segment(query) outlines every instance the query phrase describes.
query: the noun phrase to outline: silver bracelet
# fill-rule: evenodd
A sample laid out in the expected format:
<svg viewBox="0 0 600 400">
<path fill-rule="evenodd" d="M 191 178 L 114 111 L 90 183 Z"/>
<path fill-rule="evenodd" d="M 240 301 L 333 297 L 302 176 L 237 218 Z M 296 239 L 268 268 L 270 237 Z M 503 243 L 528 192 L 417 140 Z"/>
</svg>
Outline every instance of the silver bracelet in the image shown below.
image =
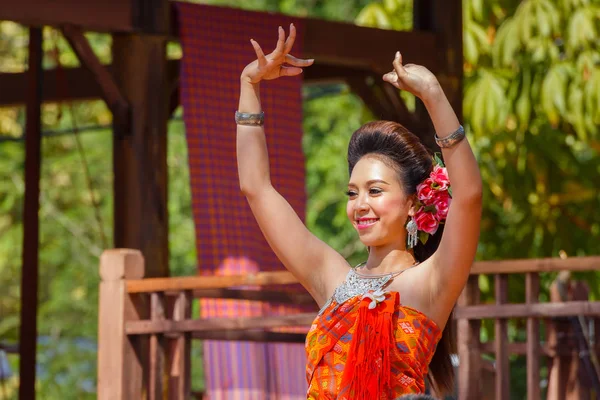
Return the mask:
<svg viewBox="0 0 600 400">
<path fill-rule="evenodd" d="M 443 138 L 439 138 L 435 133 L 435 140 L 437 144 L 440 148 L 450 148 L 454 146 L 460 142 L 465 138 L 465 133 L 464 129 L 461 124 L 456 131 L 449 135 Z"/>
<path fill-rule="evenodd" d="M 241 125 L 256 126 L 260 126 L 264 125 L 264 112 L 262 111 L 259 113 L 248 113 L 236 111 L 235 114 L 235 120 L 236 124 Z"/>
</svg>

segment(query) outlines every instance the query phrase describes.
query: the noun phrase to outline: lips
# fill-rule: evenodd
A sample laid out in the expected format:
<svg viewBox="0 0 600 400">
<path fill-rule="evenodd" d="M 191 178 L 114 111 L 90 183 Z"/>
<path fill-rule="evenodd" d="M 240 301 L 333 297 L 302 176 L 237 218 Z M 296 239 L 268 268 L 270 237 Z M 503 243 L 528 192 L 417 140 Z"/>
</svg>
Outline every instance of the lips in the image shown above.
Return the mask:
<svg viewBox="0 0 600 400">
<path fill-rule="evenodd" d="M 379 221 L 379 219 L 373 218 L 362 218 L 356 221 L 357 227 L 359 229 L 366 229 L 371 227 Z"/>
</svg>

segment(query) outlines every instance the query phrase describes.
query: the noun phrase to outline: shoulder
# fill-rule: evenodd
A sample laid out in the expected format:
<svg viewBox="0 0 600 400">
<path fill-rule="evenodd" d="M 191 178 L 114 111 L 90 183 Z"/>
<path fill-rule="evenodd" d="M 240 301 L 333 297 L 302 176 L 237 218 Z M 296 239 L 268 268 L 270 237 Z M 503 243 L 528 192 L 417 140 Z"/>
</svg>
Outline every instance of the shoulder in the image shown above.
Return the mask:
<svg viewBox="0 0 600 400">
<path fill-rule="evenodd" d="M 341 285 L 346 279 L 352 268 L 348 262 L 340 256 L 339 260 L 331 260 L 334 261 L 327 265 L 324 272 L 319 279 L 317 293 L 313 294 L 313 297 L 320 308 L 333 296 L 335 289 Z"/>
</svg>

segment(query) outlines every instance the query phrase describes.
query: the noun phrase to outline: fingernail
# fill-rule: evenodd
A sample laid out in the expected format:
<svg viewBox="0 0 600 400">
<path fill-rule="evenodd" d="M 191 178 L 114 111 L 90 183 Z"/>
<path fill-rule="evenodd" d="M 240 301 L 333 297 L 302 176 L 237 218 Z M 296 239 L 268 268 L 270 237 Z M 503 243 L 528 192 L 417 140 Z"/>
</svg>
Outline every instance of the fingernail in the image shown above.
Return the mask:
<svg viewBox="0 0 600 400">
<path fill-rule="evenodd" d="M 400 53 L 398 50 L 395 55 L 395 58 L 399 58 L 400 57 Z"/>
<path fill-rule="evenodd" d="M 311 62 L 314 62 L 314 59 L 310 59 L 307 61 Z"/>
</svg>

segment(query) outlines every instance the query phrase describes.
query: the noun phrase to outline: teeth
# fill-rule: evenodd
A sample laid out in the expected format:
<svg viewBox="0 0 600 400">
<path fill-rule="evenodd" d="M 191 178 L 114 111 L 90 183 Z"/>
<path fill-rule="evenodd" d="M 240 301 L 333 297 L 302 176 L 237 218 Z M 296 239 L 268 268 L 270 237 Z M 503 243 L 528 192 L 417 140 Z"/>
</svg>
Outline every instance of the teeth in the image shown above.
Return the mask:
<svg viewBox="0 0 600 400">
<path fill-rule="evenodd" d="M 366 225 L 371 224 L 377 221 L 377 219 L 370 219 L 366 220 L 360 220 L 358 221 L 358 225 Z"/>
</svg>

